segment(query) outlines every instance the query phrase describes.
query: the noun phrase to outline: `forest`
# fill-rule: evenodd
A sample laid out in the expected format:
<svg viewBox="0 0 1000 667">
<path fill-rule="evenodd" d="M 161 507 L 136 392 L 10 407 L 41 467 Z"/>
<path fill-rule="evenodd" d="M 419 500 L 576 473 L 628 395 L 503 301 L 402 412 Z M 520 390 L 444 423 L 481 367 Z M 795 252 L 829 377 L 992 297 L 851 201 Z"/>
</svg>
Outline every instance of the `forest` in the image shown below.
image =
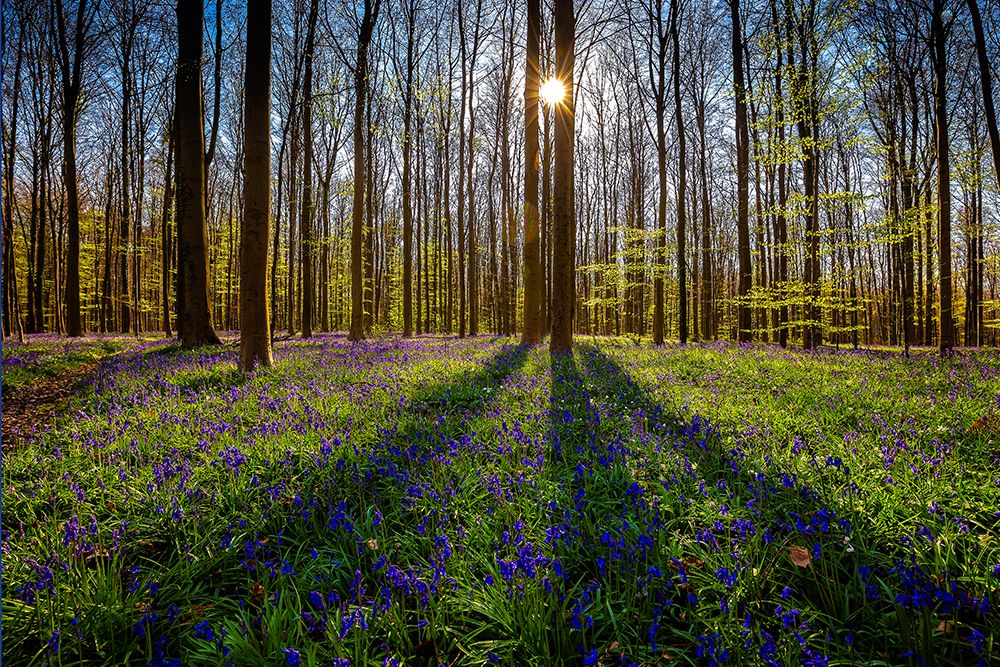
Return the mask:
<svg viewBox="0 0 1000 667">
<path fill-rule="evenodd" d="M 443 667 L 498 665 L 984 666 L 1000 663 L 1000 292 L 1000 144 L 993 86 L 1000 68 L 1000 2 L 985 0 L 3 0 L 0 183 L 2 382 L 2 659 L 12 665 Z"/>
<path fill-rule="evenodd" d="M 996 341 L 996 223 L 999 153 L 992 80 L 1000 46 L 996 4 L 840 1 L 725 3 L 592 2 L 582 2 L 574 17 L 572 212 L 569 248 L 573 332 L 691 341 L 735 340 L 819 345 L 993 345 Z M 554 196 L 557 108 L 546 100 L 526 113 L 525 7 L 513 2 L 465 0 L 440 7 L 416 0 L 355 8 L 303 0 L 274 5 L 269 117 L 268 238 L 252 262 L 267 263 L 267 286 L 272 330 L 294 335 L 349 329 L 354 311 L 364 312 L 359 334 L 510 334 L 525 329 L 525 307 L 538 299 L 542 333 L 550 330 L 560 209 Z M 73 3 L 28 0 L 4 4 L 4 333 L 175 332 L 183 309 L 181 175 L 179 114 L 200 113 L 204 159 L 203 191 L 208 314 L 216 330 L 240 329 L 242 224 L 247 212 L 246 83 L 268 65 L 247 58 L 247 7 L 221 0 L 207 4 L 201 17 L 204 34 L 190 64 L 179 61 L 174 7 L 151 0 Z M 552 20 L 541 12 L 536 72 L 541 82 L 558 81 Z M 182 66 L 202 72 L 199 110 L 179 106 Z M 524 259 L 528 215 L 537 217 L 541 275 L 529 277 Z M 537 150 L 538 177 L 525 172 L 527 151 Z"/>
</svg>

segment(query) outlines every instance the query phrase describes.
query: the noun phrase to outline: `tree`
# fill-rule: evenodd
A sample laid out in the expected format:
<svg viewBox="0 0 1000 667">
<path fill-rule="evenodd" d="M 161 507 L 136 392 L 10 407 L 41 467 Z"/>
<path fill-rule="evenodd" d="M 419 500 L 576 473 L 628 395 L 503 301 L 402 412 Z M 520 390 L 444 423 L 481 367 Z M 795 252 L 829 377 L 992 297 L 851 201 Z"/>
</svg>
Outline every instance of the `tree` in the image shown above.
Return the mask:
<svg viewBox="0 0 1000 667">
<path fill-rule="evenodd" d="M 662 345 L 664 341 L 664 275 L 666 271 L 666 209 L 667 205 L 666 126 L 666 69 L 667 45 L 676 28 L 677 0 L 671 0 L 668 33 L 663 23 L 663 1 L 655 0 L 655 6 L 647 7 L 650 29 L 651 51 L 649 64 L 655 114 L 658 181 L 657 225 L 654 291 L 653 344 Z M 677 106 L 676 119 L 678 126 L 679 168 L 680 187 L 677 194 L 678 207 L 677 250 L 679 292 L 679 332 L 682 345 L 687 342 L 687 314 L 684 223 L 684 195 L 686 182 L 683 126 L 679 103 L 679 77 L 675 71 L 674 78 L 675 101 Z M 679 50 L 674 40 L 674 66 L 679 62 Z"/>
<path fill-rule="evenodd" d="M 938 170 L 938 221 L 940 294 L 939 311 L 939 351 L 942 357 L 950 354 L 954 344 L 954 328 L 952 306 L 951 218 L 951 202 L 948 116 L 947 87 L 947 77 L 946 28 L 943 17 L 945 0 L 933 0 L 931 27 L 935 78 L 934 91 L 934 114 Z"/>
<path fill-rule="evenodd" d="M 88 5 L 88 0 L 79 0 L 76 12 L 75 28 L 72 34 L 72 45 L 67 28 L 67 19 L 62 0 L 53 0 L 58 39 L 58 61 L 62 79 L 63 107 L 63 175 L 67 198 L 68 239 L 65 292 L 68 333 L 70 337 L 83 336 L 80 302 L 80 221 L 76 150 L 76 133 L 82 84 L 82 73 L 83 63 L 90 49 L 90 33 L 96 14 L 98 2 Z"/>
<path fill-rule="evenodd" d="M 353 139 L 354 155 L 354 186 L 352 214 L 351 261 L 351 289 L 352 303 L 349 339 L 353 341 L 363 340 L 364 336 L 363 269 L 364 204 L 366 184 L 365 142 L 364 137 L 366 92 L 368 83 L 368 51 L 377 18 L 381 0 L 364 0 L 363 16 L 359 28 L 354 76 L 355 100 Z"/>
<path fill-rule="evenodd" d="M 998 128 L 996 112 L 994 103 L 991 67 L 986 47 L 986 42 L 977 0 L 967 0 L 973 27 L 977 57 L 979 68 L 986 124 L 990 139 L 991 149 L 994 165 L 994 174 L 1000 187 L 1000 132 Z"/>
<path fill-rule="evenodd" d="M 521 340 L 522 345 L 534 345 L 539 343 L 541 338 L 541 301 L 543 297 L 542 272 L 539 237 L 538 183 L 539 179 L 539 129 L 538 114 L 539 82 L 539 40 L 541 17 L 540 0 L 527 0 L 527 32 L 525 78 L 524 157 L 524 237 L 523 243 L 524 267 L 524 296 L 523 301 L 524 317 L 523 332 Z"/>
<path fill-rule="evenodd" d="M 312 337 L 314 293 L 313 262 L 314 251 L 312 237 L 313 215 L 314 209 L 312 180 L 313 162 L 313 66 L 315 46 L 315 37 L 318 8 L 318 0 L 312 0 L 308 20 L 305 54 L 303 122 L 303 151 L 302 200 L 300 208 L 300 237 L 302 245 L 302 297 L 301 301 L 302 329 L 302 338 L 307 339 Z"/>
<path fill-rule="evenodd" d="M 752 284 L 752 273 L 750 260 L 749 207 L 749 141 L 747 113 L 746 91 L 744 82 L 743 45 L 739 0 L 730 0 L 732 27 L 732 55 L 736 121 L 737 187 L 737 233 L 739 277 L 738 286 L 739 301 L 738 306 L 737 341 L 748 342 L 751 336 L 751 311 L 748 299 Z"/>
<path fill-rule="evenodd" d="M 240 370 L 250 371 L 258 364 L 272 366 L 267 285 L 267 271 L 270 207 L 270 125 L 272 0 L 249 0 L 247 7 L 247 35 L 244 89 L 244 214 L 241 227 L 240 246 Z"/>
<path fill-rule="evenodd" d="M 19 25 L 11 92 L 6 95 L 11 101 L 11 113 L 9 119 L 5 119 L 4 134 L 2 138 L 3 178 L 4 189 L 1 227 L 3 232 L 2 266 L 3 336 L 5 337 L 16 331 L 19 342 L 23 342 L 23 329 L 19 309 L 19 299 L 17 287 L 17 273 L 14 261 L 14 237 L 13 214 L 15 197 L 14 192 L 14 166 L 17 149 L 19 101 L 21 90 L 21 75 L 24 58 L 26 30 Z M 8 35 L 3 35 L 0 39 L 9 40 Z"/>
<path fill-rule="evenodd" d="M 176 80 L 177 138 L 178 161 L 177 166 L 178 271 L 180 275 L 178 330 L 183 347 L 220 343 L 213 326 L 209 298 L 206 212 L 205 161 L 205 146 L 201 72 L 202 54 L 202 27 L 204 20 L 204 8 L 201 0 L 177 0 L 178 52 Z"/>
<path fill-rule="evenodd" d="M 574 150 L 574 56 L 575 26 L 573 0 L 555 0 L 553 15 L 555 33 L 556 77 L 563 85 L 564 98 L 555 105 L 554 159 L 553 180 L 553 241 L 552 298 L 552 330 L 549 349 L 555 354 L 570 354 L 572 349 L 572 330 L 575 299 L 574 265 L 574 192 L 573 188 Z"/>
<path fill-rule="evenodd" d="M 682 345 L 687 343 L 688 332 L 686 270 L 685 261 L 685 251 L 687 182 L 687 154 L 685 129 L 681 103 L 679 24 L 680 0 L 671 0 L 670 21 L 670 32 L 672 37 L 673 57 L 673 87 L 675 120 L 678 142 L 677 232 L 677 254 L 679 285 L 679 337 Z M 661 234 L 665 234 L 666 203 L 665 134 L 660 120 L 659 134 L 662 145 L 660 152 L 660 160 Z M 663 86 L 662 65 L 660 85 Z M 665 113 L 665 109 L 659 113 L 661 117 Z M 662 51 L 665 52 L 665 46 L 661 46 Z"/>
<path fill-rule="evenodd" d="M 413 333 L 413 295 L 412 278 L 413 256 L 413 224 L 411 146 L 412 116 L 414 98 L 415 40 L 417 13 L 417 0 L 404 0 L 402 9 L 406 25 L 406 60 L 405 64 L 403 101 L 402 172 L 403 258 L 402 288 L 403 292 L 403 337 L 410 337 Z"/>
<path fill-rule="evenodd" d="M 168 139 L 164 183 L 163 205 L 161 219 L 161 234 L 162 266 L 161 271 L 162 325 L 166 337 L 171 339 L 170 282 L 172 255 L 171 217 L 173 210 L 173 190 L 174 186 L 173 165 L 175 153 L 175 142 L 174 125 L 172 121 L 167 128 Z"/>
<path fill-rule="evenodd" d="M 774 222 L 774 235 L 777 248 L 777 270 L 781 293 L 787 289 L 788 276 L 787 193 L 786 160 L 779 157 L 777 161 L 777 210 Z M 774 108 L 777 144 L 781 149 L 785 143 L 784 98 L 782 88 L 783 55 L 781 26 L 778 15 L 777 0 L 771 0 L 771 12 L 774 34 L 775 48 L 774 87 Z M 779 307 L 777 320 L 779 345 L 783 348 L 787 347 L 789 311 L 784 299 Z"/>
</svg>

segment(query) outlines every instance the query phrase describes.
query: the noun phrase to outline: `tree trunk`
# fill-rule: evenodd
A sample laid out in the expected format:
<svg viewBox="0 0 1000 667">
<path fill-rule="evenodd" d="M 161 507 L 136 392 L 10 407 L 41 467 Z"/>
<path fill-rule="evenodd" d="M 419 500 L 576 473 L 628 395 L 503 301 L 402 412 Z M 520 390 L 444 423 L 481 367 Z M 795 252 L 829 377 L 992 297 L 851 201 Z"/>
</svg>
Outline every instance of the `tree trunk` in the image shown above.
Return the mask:
<svg viewBox="0 0 1000 667">
<path fill-rule="evenodd" d="M 177 165 L 177 214 L 179 226 L 178 269 L 183 278 L 178 327 L 183 347 L 220 343 L 214 330 L 209 303 L 206 210 L 204 127 L 201 80 L 203 5 L 199 0 L 177 0 L 178 50 L 176 92 L 177 124 L 179 157 Z"/>
<path fill-rule="evenodd" d="M 954 344 L 952 301 L 951 230 L 951 207 L 949 141 L 947 113 L 947 93 L 946 30 L 943 22 L 944 0 L 933 0 L 932 37 L 934 45 L 934 67 L 935 73 L 934 104 L 938 169 L 938 214 L 940 295 L 939 318 L 939 351 L 942 356 L 950 354 Z"/>
<path fill-rule="evenodd" d="M 76 155 L 76 126 L 79 110 L 78 104 L 81 87 L 82 64 L 86 47 L 87 29 L 90 25 L 87 19 L 87 0 L 80 0 L 77 9 L 73 59 L 69 54 L 69 44 L 65 22 L 65 13 L 62 0 L 54 0 L 59 43 L 58 57 L 63 83 L 63 149 L 64 153 L 63 174 L 67 198 L 67 219 L 68 225 L 65 294 L 68 336 L 78 337 L 83 335 L 80 302 L 80 262 L 79 196 L 78 191 Z"/>
<path fill-rule="evenodd" d="M 549 350 L 555 354 L 570 354 L 572 349 L 572 330 L 575 301 L 573 256 L 574 252 L 574 194 L 573 185 L 574 145 L 574 56 L 575 26 L 573 0 L 555 0 L 553 16 L 555 33 L 556 61 L 556 76 L 562 82 L 565 92 L 564 99 L 555 106 L 553 209 L 552 333 Z"/>
<path fill-rule="evenodd" d="M 355 101 L 353 136 L 354 158 L 354 186 L 352 214 L 351 263 L 351 285 L 352 303 L 349 339 L 353 341 L 363 340 L 364 336 L 363 270 L 364 204 L 366 186 L 364 129 L 368 68 L 368 47 L 371 40 L 380 0 L 364 0 L 364 14 L 360 26 L 354 75 Z"/>
<path fill-rule="evenodd" d="M 685 260 L 686 252 L 686 200 L 687 192 L 686 139 L 681 101 L 680 58 L 679 38 L 680 4 L 679 0 L 671 0 L 671 27 L 673 54 L 673 84 L 675 120 L 678 144 L 678 187 L 676 199 L 677 203 L 677 247 L 679 306 L 678 318 L 680 343 L 686 345 L 688 337 L 687 284 Z M 658 134 L 661 144 L 659 151 L 660 187 L 660 228 L 662 249 L 665 253 L 666 211 L 666 140 L 663 125 L 664 108 L 658 115 Z M 661 64 L 660 87 L 664 86 L 664 68 Z M 665 57 L 665 42 L 661 42 L 661 59 Z M 660 341 L 662 344 L 662 311 L 661 314 L 661 332 Z M 656 325 L 654 321 L 654 339 Z"/>
<path fill-rule="evenodd" d="M 413 333 L 413 296 L 412 277 L 413 255 L 412 245 L 413 235 L 413 223 L 411 189 L 411 131 L 413 94 L 414 40 L 416 4 L 410 1 L 405 9 L 407 28 L 406 63 L 403 121 L 402 154 L 403 260 L 402 286 L 403 292 L 403 337 L 411 337 Z"/>
<path fill-rule="evenodd" d="M 120 332 L 127 333 L 131 330 L 132 321 L 129 281 L 129 238 L 131 206 L 132 206 L 130 161 L 131 153 L 129 125 L 131 112 L 131 70 L 130 66 L 132 35 L 122 35 L 121 98 L 121 153 L 119 157 L 121 172 L 119 235 L 119 262 Z M 123 28 L 128 32 L 128 25 Z"/>
<path fill-rule="evenodd" d="M 302 293 L 301 298 L 302 338 L 307 339 L 312 337 L 314 284 L 313 275 L 313 257 L 314 253 L 312 233 L 314 204 L 312 183 L 313 159 L 312 117 L 313 113 L 313 64 L 315 45 L 315 29 L 318 11 L 318 0 L 312 0 L 309 14 L 305 52 L 303 134 L 303 172 L 302 197 L 300 208 L 300 236 L 302 248 Z"/>
<path fill-rule="evenodd" d="M 247 0 L 247 40 L 244 91 L 244 212 L 240 236 L 240 354 L 239 365 L 241 370 L 250 372 L 258 363 L 264 366 L 272 365 L 267 286 L 267 273 L 270 203 L 270 110 L 272 0 Z"/>
<path fill-rule="evenodd" d="M 743 60 L 743 44 L 739 0 L 730 0 L 732 27 L 732 53 L 736 122 L 737 188 L 737 235 L 739 272 L 738 287 L 738 317 L 737 340 L 741 342 L 750 342 L 752 333 L 751 310 L 748 300 L 752 284 L 752 275 L 750 251 L 749 216 L 749 142 L 746 94 L 744 81 Z"/>
<path fill-rule="evenodd" d="M 162 267 L 161 271 L 162 285 L 162 327 L 167 338 L 172 337 L 170 313 L 170 287 L 172 234 L 171 233 L 171 221 L 173 209 L 173 189 L 174 185 L 173 172 L 173 164 L 175 141 L 174 126 L 172 122 L 168 129 L 168 140 L 166 162 L 166 170 L 161 224 L 162 240 Z"/>
<path fill-rule="evenodd" d="M 525 79 L 524 164 L 524 293 L 523 301 L 524 319 L 522 345 L 537 345 L 541 339 L 542 270 L 539 243 L 539 212 L 538 208 L 539 152 L 538 92 L 539 86 L 539 40 L 541 19 L 540 0 L 527 0 L 527 37 Z"/>
<path fill-rule="evenodd" d="M 996 180 L 1000 187 L 1000 135 L 993 96 L 992 70 L 987 51 L 982 22 L 977 0 L 967 0 L 971 16 L 975 39 L 975 43 L 980 74 L 985 116 L 990 142 Z"/>
</svg>

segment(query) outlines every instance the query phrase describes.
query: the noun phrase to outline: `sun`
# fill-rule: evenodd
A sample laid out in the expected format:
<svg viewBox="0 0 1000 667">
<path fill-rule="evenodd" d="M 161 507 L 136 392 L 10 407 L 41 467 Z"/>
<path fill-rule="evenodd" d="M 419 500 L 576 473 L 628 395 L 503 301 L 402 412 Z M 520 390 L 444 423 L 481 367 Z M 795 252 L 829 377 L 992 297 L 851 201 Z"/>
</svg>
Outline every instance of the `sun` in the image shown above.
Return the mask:
<svg viewBox="0 0 1000 667">
<path fill-rule="evenodd" d="M 539 94 L 543 102 L 548 105 L 553 106 L 563 101 L 565 94 L 565 88 L 562 82 L 556 78 L 550 78 L 541 85 L 539 90 Z"/>
</svg>

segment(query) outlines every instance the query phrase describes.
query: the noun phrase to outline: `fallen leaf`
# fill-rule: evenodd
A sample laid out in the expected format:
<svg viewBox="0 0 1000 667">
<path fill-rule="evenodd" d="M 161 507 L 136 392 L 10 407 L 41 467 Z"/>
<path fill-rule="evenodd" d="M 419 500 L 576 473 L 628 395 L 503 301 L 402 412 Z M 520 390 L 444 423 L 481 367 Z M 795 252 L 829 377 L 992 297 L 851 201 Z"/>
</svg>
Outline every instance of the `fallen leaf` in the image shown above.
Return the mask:
<svg viewBox="0 0 1000 667">
<path fill-rule="evenodd" d="M 266 591 L 260 583 L 254 583 L 251 590 L 251 597 L 250 601 L 252 605 L 260 607 L 264 600 Z"/>
<path fill-rule="evenodd" d="M 789 549 L 789 555 L 792 562 L 798 567 L 807 568 L 811 566 L 811 557 L 809 551 L 797 545 L 792 545 Z"/>
<path fill-rule="evenodd" d="M 946 634 L 950 634 L 954 632 L 954 623 L 950 621 L 946 620 L 941 620 L 935 629 L 936 632 L 941 632 Z"/>
</svg>

